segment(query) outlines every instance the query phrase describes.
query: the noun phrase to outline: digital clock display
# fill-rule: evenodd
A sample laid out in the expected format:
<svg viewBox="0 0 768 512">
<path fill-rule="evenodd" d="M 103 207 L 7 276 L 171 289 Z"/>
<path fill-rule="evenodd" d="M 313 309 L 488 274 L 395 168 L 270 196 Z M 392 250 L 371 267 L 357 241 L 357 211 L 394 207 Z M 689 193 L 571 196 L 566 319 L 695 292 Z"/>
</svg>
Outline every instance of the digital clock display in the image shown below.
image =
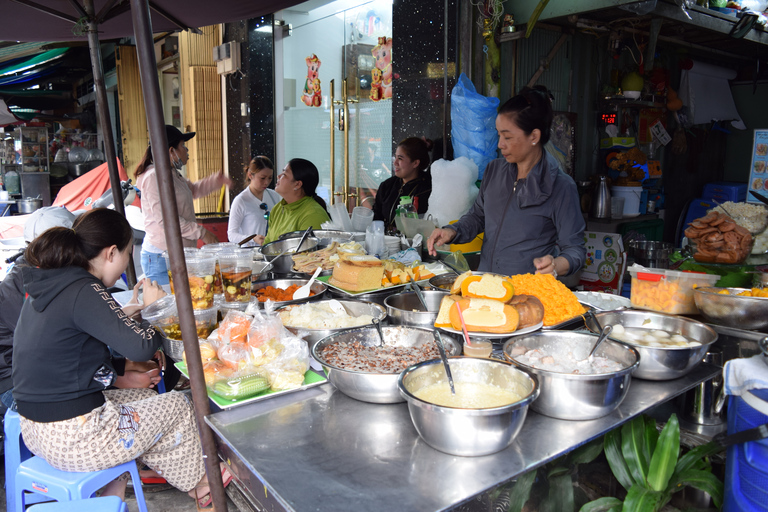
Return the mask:
<svg viewBox="0 0 768 512">
<path fill-rule="evenodd" d="M 614 113 L 605 113 L 601 115 L 601 118 L 604 124 L 609 125 L 615 125 L 617 121 L 617 115 Z"/>
</svg>

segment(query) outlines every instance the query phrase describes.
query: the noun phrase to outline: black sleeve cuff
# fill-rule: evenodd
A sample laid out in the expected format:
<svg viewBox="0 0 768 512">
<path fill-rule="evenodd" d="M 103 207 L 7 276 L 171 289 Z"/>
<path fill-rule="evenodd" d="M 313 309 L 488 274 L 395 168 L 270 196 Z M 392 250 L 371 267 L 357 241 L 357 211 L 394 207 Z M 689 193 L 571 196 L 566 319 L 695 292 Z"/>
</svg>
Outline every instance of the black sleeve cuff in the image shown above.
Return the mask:
<svg viewBox="0 0 768 512">
<path fill-rule="evenodd" d="M 112 365 L 115 371 L 118 376 L 123 376 L 125 373 L 126 358 L 122 357 L 118 357 L 112 356 Z"/>
</svg>

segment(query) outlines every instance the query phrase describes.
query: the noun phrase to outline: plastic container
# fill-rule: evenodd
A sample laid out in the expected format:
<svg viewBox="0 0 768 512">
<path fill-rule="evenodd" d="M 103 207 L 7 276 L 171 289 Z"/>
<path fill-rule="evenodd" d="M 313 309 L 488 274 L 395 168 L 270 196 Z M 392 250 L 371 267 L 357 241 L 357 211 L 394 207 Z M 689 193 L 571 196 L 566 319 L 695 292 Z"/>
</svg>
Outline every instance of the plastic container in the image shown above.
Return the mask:
<svg viewBox="0 0 768 512">
<path fill-rule="evenodd" d="M 700 313 L 694 302 L 693 289 L 694 285 L 703 287 L 712 286 L 720 279 L 720 275 L 715 275 L 692 272 L 685 272 L 662 269 L 648 269 L 641 267 L 629 268 L 628 270 L 631 275 L 631 288 L 630 299 L 633 307 L 643 309 L 672 314 L 695 314 Z"/>
<path fill-rule="evenodd" d="M 768 439 L 764 439 L 730 446 L 727 451 L 726 470 L 724 482 L 724 503 L 723 510 L 730 511 L 768 511 Z M 750 406 L 740 396 L 730 396 L 728 406 L 728 434 L 732 434 L 757 427 L 768 422 L 768 417 Z M 768 401 L 768 389 L 751 390 L 759 398 Z"/>
<path fill-rule="evenodd" d="M 180 324 L 175 298 L 170 295 L 160 299 L 146 307 L 142 312 L 142 317 L 158 329 L 162 330 L 167 339 L 164 343 L 164 349 L 173 360 L 182 360 L 183 347 Z M 194 310 L 198 339 L 206 339 L 217 326 L 217 307 L 203 310 Z"/>
<path fill-rule="evenodd" d="M 624 197 L 615 196 L 611 198 L 611 219 L 623 219 L 623 214 L 625 199 Z"/>
<path fill-rule="evenodd" d="M 245 248 L 239 248 L 225 250 L 217 253 L 216 257 L 221 271 L 222 287 L 225 302 L 240 302 L 249 303 L 251 296 L 251 283 L 253 264 L 253 250 Z"/>
<path fill-rule="evenodd" d="M 162 256 L 164 259 L 166 266 L 167 273 L 169 277 L 169 281 L 171 294 L 176 293 L 174 292 L 173 277 L 171 267 L 170 257 L 167 251 L 163 251 Z M 184 248 L 185 259 L 190 256 L 194 256 L 196 254 L 200 252 L 200 250 L 196 248 Z"/>
<path fill-rule="evenodd" d="M 353 209 L 351 220 L 352 230 L 355 232 L 365 232 L 367 228 L 373 220 L 374 215 L 373 210 L 365 207 L 358 206 Z"/>
<path fill-rule="evenodd" d="M 208 254 L 198 251 L 198 253 L 191 255 L 185 254 L 187 270 L 187 274 L 192 300 L 193 309 L 208 309 L 214 307 L 214 289 L 216 256 L 212 254 Z"/>
<path fill-rule="evenodd" d="M 742 202 L 746 200 L 747 196 L 747 184 L 735 182 L 714 182 L 705 185 L 702 194 L 702 198 L 706 200 L 716 200 L 721 203 L 730 201 L 733 202 Z"/>
<path fill-rule="evenodd" d="M 640 186 L 636 187 L 618 186 L 611 186 L 611 197 L 624 197 L 624 204 L 623 217 L 633 217 L 639 215 L 640 211 L 641 196 L 644 189 Z"/>
</svg>

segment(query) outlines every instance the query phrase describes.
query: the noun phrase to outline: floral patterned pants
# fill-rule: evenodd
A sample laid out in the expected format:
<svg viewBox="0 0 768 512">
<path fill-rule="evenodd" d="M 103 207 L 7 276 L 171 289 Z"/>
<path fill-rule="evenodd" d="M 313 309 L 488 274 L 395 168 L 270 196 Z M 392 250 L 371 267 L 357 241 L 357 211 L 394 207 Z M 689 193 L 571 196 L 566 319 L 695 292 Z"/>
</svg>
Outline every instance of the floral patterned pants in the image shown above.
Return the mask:
<svg viewBox="0 0 768 512">
<path fill-rule="evenodd" d="M 21 417 L 20 422 L 24 441 L 32 453 L 43 458 L 52 466 L 62 471 L 85 472 L 102 470 L 137 459 L 164 477 L 172 486 L 186 492 L 194 488 L 205 473 L 201 443 L 192 404 L 184 393 L 174 392 L 160 394 L 148 389 L 118 389 L 104 391 L 105 404 L 84 415 L 58 422 L 40 423 Z"/>
</svg>

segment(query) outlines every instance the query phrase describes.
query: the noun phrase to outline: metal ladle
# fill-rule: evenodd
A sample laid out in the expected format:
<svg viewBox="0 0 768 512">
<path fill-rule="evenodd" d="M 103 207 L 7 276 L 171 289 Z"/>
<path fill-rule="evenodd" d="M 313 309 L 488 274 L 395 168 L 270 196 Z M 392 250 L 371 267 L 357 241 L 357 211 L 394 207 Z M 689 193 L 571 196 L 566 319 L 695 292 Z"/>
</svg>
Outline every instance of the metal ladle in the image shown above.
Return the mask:
<svg viewBox="0 0 768 512">
<path fill-rule="evenodd" d="M 445 370 L 452 395 L 456 394 L 455 388 L 447 356 L 441 336 L 439 331 L 434 331 L 435 335 L 436 342 L 441 359 Z"/>
<path fill-rule="evenodd" d="M 382 347 L 385 343 L 385 340 L 381 326 L 379 321 L 378 318 L 374 318 L 373 321 L 374 327 L 376 328 Z"/>
<path fill-rule="evenodd" d="M 415 283 L 411 283 L 411 287 L 415 292 L 422 307 L 425 312 L 429 312 L 429 309 L 425 300 L 424 296 L 420 287 L 417 283 L 413 282 Z"/>
<path fill-rule="evenodd" d="M 594 354 L 598 348 L 607 337 L 612 332 L 613 328 L 611 325 L 609 325 L 602 328 L 600 335 L 597 341 L 592 349 L 589 353 L 586 359 L 590 362 L 592 362 L 594 358 Z"/>
</svg>

